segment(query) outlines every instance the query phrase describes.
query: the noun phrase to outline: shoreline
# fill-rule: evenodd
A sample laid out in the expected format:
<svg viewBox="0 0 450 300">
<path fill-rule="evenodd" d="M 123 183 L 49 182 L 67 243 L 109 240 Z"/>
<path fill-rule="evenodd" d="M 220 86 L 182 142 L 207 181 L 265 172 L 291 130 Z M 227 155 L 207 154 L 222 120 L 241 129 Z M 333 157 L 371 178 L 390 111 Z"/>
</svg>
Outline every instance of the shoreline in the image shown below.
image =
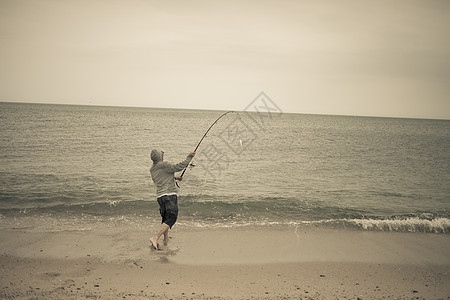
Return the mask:
<svg viewBox="0 0 450 300">
<path fill-rule="evenodd" d="M 155 261 L 162 256 L 172 263 L 191 265 L 296 263 L 315 262 L 350 262 L 387 264 L 450 265 L 450 234 L 392 232 L 332 229 L 308 227 L 260 227 L 225 229 L 190 229 L 180 226 L 171 229 L 169 247 L 163 247 L 163 251 L 152 251 L 149 238 L 158 227 L 147 230 L 130 226 L 112 224 L 111 226 L 79 231 L 74 230 L 45 232 L 26 229 L 5 229 L 0 232 L 0 254 L 29 258 L 72 259 L 83 258 L 87 255 L 98 258 L 105 262 L 112 262 L 130 259 Z"/>
<path fill-rule="evenodd" d="M 160 251 L 152 251 L 148 242 L 149 233 L 121 227 L 83 232 L 28 232 L 19 230 L 1 231 L 0 236 L 0 299 L 36 299 L 123 298 L 135 299 L 162 298 L 185 299 L 244 299 L 255 298 L 278 299 L 326 299 L 351 298 L 370 299 L 386 297 L 405 299 L 448 299 L 450 292 L 450 236 L 443 234 L 368 232 L 315 229 L 297 231 L 285 229 L 205 230 L 187 231 L 181 228 L 173 231 L 170 246 Z"/>
</svg>

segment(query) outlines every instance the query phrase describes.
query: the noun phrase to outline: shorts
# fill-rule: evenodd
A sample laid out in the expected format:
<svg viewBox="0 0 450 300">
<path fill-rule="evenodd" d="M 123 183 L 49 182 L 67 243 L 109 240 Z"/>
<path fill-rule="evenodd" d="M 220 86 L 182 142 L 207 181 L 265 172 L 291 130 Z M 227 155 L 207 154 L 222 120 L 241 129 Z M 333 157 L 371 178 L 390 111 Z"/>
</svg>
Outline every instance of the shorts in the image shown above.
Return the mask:
<svg viewBox="0 0 450 300">
<path fill-rule="evenodd" d="M 178 206 L 177 197 L 176 193 L 171 195 L 165 195 L 158 198 L 157 199 L 158 203 L 160 207 L 160 212 L 162 219 L 162 223 L 163 223 L 167 224 L 171 229 L 173 225 L 174 225 L 177 219 L 178 213 Z"/>
</svg>

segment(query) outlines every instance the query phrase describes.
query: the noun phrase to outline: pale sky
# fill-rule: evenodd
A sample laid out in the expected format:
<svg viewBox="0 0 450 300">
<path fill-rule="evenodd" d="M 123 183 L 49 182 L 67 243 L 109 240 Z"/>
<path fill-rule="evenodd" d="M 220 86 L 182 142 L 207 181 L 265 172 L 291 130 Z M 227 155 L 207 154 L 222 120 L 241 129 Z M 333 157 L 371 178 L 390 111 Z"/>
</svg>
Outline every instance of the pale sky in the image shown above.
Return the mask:
<svg viewBox="0 0 450 300">
<path fill-rule="evenodd" d="M 135 0 L 0 0 L 0 101 L 134 106 L 176 108 L 242 110 L 263 90 L 284 112 L 351 115 L 433 118 L 450 119 L 450 1 L 421 0 L 327 0 L 294 1 L 276 0 L 229 0 L 217 1 L 195 0 L 155 1 Z"/>
</svg>

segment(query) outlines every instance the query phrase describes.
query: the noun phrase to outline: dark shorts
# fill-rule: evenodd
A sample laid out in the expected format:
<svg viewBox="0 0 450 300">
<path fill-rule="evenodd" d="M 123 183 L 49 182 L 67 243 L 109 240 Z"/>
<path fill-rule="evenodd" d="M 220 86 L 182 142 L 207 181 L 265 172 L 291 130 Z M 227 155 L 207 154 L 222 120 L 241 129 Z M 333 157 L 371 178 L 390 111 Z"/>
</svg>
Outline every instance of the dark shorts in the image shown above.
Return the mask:
<svg viewBox="0 0 450 300">
<path fill-rule="evenodd" d="M 158 203 L 160 207 L 160 212 L 162 219 L 162 223 L 163 223 L 167 224 L 171 229 L 173 225 L 174 225 L 177 219 L 178 213 L 178 209 L 177 196 L 178 195 L 175 194 L 171 195 L 165 195 L 158 198 L 157 199 Z"/>
</svg>

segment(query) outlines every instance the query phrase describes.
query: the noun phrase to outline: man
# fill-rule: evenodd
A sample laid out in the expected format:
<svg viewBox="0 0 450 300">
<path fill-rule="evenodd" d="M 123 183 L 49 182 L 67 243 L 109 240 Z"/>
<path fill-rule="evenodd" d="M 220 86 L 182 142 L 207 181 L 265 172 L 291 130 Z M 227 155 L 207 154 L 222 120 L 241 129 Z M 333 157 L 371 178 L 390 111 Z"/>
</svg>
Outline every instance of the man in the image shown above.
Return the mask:
<svg viewBox="0 0 450 300">
<path fill-rule="evenodd" d="M 156 184 L 156 188 L 157 200 L 160 207 L 160 212 L 162 219 L 162 223 L 158 232 L 153 237 L 149 238 L 152 245 L 157 251 L 159 248 L 158 241 L 162 234 L 164 237 L 164 245 L 167 246 L 168 240 L 168 232 L 176 222 L 178 214 L 177 192 L 177 188 L 175 184 L 175 179 L 181 181 L 183 177 L 175 177 L 174 173 L 181 171 L 187 166 L 195 155 L 195 152 L 189 153 L 185 160 L 177 164 L 173 164 L 163 161 L 164 152 L 157 150 L 151 150 L 151 157 L 153 164 L 150 170 L 153 182 Z"/>
</svg>

